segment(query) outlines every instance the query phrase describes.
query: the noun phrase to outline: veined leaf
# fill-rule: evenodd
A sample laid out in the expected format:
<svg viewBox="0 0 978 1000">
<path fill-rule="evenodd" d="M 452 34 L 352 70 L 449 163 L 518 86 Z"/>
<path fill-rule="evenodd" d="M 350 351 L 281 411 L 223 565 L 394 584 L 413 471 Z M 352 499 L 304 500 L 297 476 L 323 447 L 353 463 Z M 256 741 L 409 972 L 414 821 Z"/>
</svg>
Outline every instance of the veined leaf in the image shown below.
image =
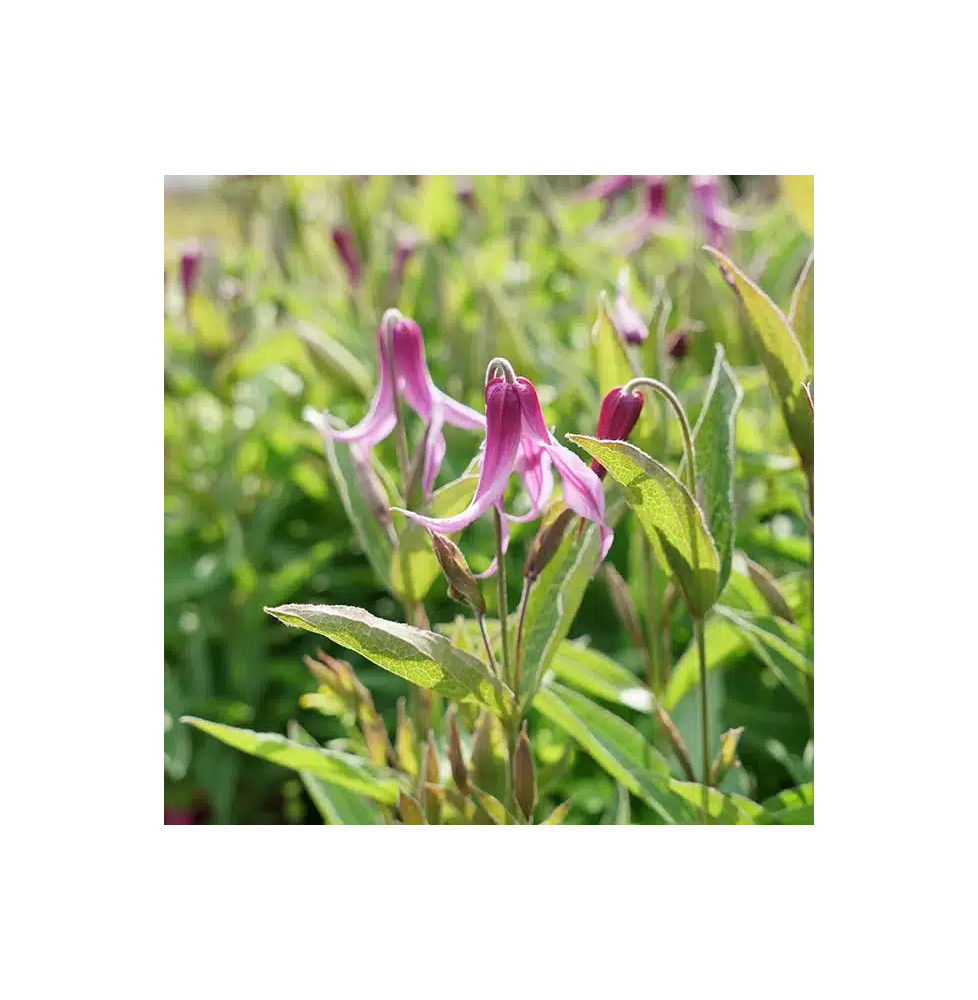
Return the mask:
<svg viewBox="0 0 978 1000">
<path fill-rule="evenodd" d="M 441 573 L 425 528 L 416 522 L 410 521 L 401 533 L 392 553 L 390 578 L 392 588 L 399 597 L 407 597 L 415 602 L 423 601 L 430 588 Z M 433 493 L 425 513 L 434 517 L 448 517 L 459 513 L 469 505 L 478 483 L 478 476 L 464 476 L 459 479 L 449 483 Z M 406 582 L 405 569 L 411 585 L 409 596 Z"/>
<path fill-rule="evenodd" d="M 620 441 L 600 441 L 588 436 L 569 434 L 568 438 L 578 444 L 599 461 L 622 487 L 626 501 L 636 514 L 662 565 L 668 565 L 673 572 L 691 613 L 702 617 L 713 606 L 719 591 L 719 558 L 715 544 L 705 524 L 703 512 L 682 484 L 664 467 L 633 445 Z"/>
<path fill-rule="evenodd" d="M 732 369 L 725 359 L 722 345 L 717 345 L 715 359 L 705 401 L 693 433 L 697 474 L 697 495 L 703 505 L 710 532 L 717 548 L 720 563 L 717 593 L 721 591 L 729 578 L 734 540 L 733 486 L 735 455 L 735 416 L 744 394 Z"/>
<path fill-rule="evenodd" d="M 611 701 L 648 714 L 652 711 L 653 700 L 652 693 L 635 674 L 600 652 L 565 641 L 561 643 L 549 667 L 560 680 L 589 695 Z"/>
<path fill-rule="evenodd" d="M 723 824 L 738 825 L 750 825 L 763 820 L 764 810 L 762 806 L 743 796 L 734 794 L 726 795 L 713 788 L 708 788 L 707 809 L 709 816 Z M 669 779 L 671 789 L 701 810 L 703 803 L 703 785 L 697 783 Z"/>
<path fill-rule="evenodd" d="M 300 778 L 314 804 L 326 823 L 336 825 L 383 825 L 385 820 L 382 812 L 372 800 L 324 780 L 308 771 L 299 771 Z M 295 720 L 288 723 L 288 738 L 301 746 L 318 747 L 316 742 Z"/>
<path fill-rule="evenodd" d="M 762 804 L 765 814 L 762 822 L 796 825 L 814 825 L 814 792 L 813 781 L 795 788 L 786 790 L 767 800 Z"/>
<path fill-rule="evenodd" d="M 814 175 L 781 175 L 781 185 L 794 214 L 799 223 L 809 236 L 814 237 Z"/>
<path fill-rule="evenodd" d="M 729 278 L 745 307 L 755 334 L 755 344 L 781 408 L 791 438 L 804 466 L 812 467 L 814 463 L 814 421 L 803 385 L 811 379 L 811 369 L 803 350 L 783 313 L 771 300 L 724 255 L 711 247 L 705 247 Z"/>
<path fill-rule="evenodd" d="M 390 588 L 390 574 L 392 543 L 387 530 L 378 520 L 363 492 L 351 448 L 348 444 L 334 441 L 327 433 L 323 437 L 328 464 L 343 506 L 356 535 L 375 574 L 385 588 Z"/>
<path fill-rule="evenodd" d="M 793 293 L 788 315 L 788 320 L 796 335 L 813 370 L 814 362 L 814 250 L 803 268 Z"/>
<path fill-rule="evenodd" d="M 457 701 L 477 701 L 498 715 L 508 715 L 513 706 L 512 694 L 481 661 L 457 648 L 442 635 L 379 618 L 360 608 L 340 605 L 306 605 L 292 604 L 264 610 L 285 623 L 323 635 L 410 682 Z"/>
<path fill-rule="evenodd" d="M 648 805 L 667 823 L 695 822 L 695 812 L 670 787 L 669 765 L 665 759 L 639 732 L 618 716 L 600 707 L 581 694 L 552 682 L 537 693 L 532 705 L 576 740 L 589 755 L 612 776 Z"/>
<path fill-rule="evenodd" d="M 560 644 L 566 637 L 579 608 L 586 589 L 597 567 L 600 554 L 600 533 L 596 524 L 589 521 L 578 539 L 576 527 L 568 531 L 557 551 L 532 587 L 528 601 L 522 648 L 521 694 L 531 699 Z"/>
<path fill-rule="evenodd" d="M 182 720 L 238 750 L 300 772 L 305 771 L 323 780 L 389 805 L 397 804 L 399 788 L 396 774 L 386 768 L 378 767 L 356 756 L 332 750 L 301 745 L 278 734 L 256 732 L 229 726 L 185 715 Z"/>
<path fill-rule="evenodd" d="M 598 315 L 592 330 L 592 340 L 594 351 L 595 374 L 602 399 L 613 388 L 624 386 L 635 374 L 626 354 L 624 346 L 610 319 L 608 304 L 606 293 L 602 292 L 599 299 Z"/>
</svg>

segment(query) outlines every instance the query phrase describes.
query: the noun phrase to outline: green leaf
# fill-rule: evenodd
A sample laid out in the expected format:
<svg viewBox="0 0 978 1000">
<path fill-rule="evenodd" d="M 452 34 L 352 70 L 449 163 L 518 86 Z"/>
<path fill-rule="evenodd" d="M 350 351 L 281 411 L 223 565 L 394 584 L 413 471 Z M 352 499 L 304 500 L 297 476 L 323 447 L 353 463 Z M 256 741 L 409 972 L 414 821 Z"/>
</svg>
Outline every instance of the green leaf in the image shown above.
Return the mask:
<svg viewBox="0 0 978 1000">
<path fill-rule="evenodd" d="M 481 661 L 457 648 L 442 635 L 379 618 L 360 608 L 340 605 L 307 605 L 291 604 L 263 610 L 287 624 L 323 635 L 410 682 L 454 700 L 478 702 L 499 715 L 508 715 L 513 707 L 512 694 Z"/>
<path fill-rule="evenodd" d="M 299 771 L 300 778 L 314 804 L 326 823 L 336 825 L 383 825 L 385 820 L 382 812 L 372 800 L 324 780 L 308 771 Z M 295 743 L 309 747 L 319 747 L 316 742 L 295 720 L 288 723 L 288 737 Z"/>
<path fill-rule="evenodd" d="M 734 794 L 726 795 L 713 788 L 708 788 L 707 809 L 709 816 L 723 824 L 738 825 L 750 825 L 763 820 L 764 811 L 762 806 L 743 796 Z M 673 791 L 701 810 L 703 802 L 703 784 L 672 779 L 668 782 Z"/>
<path fill-rule="evenodd" d="M 705 247 L 728 277 L 745 307 L 755 334 L 754 342 L 782 411 L 791 438 L 805 467 L 812 468 L 814 464 L 814 427 L 813 418 L 803 386 L 811 377 L 811 369 L 802 348 L 783 313 L 767 295 L 763 292 L 724 255 L 711 247 Z"/>
<path fill-rule="evenodd" d="M 521 696 L 532 698 L 544 673 L 549 666 L 558 648 L 567 635 L 583 599 L 585 591 L 596 570 L 600 555 L 600 533 L 597 524 L 588 521 L 579 539 L 575 525 L 568 530 L 557 551 L 533 585 L 528 599 L 522 646 Z"/>
<path fill-rule="evenodd" d="M 781 186 L 791 207 L 793 213 L 802 227 L 809 236 L 814 236 L 814 175 L 781 175 Z"/>
<path fill-rule="evenodd" d="M 743 392 L 730 365 L 725 360 L 722 346 L 717 344 L 715 359 L 705 401 L 693 433 L 696 458 L 697 480 L 697 495 L 703 505 L 710 531 L 719 555 L 720 565 L 717 592 L 721 591 L 729 578 L 734 541 L 733 487 L 735 455 L 735 417 L 743 396 Z"/>
<path fill-rule="evenodd" d="M 321 330 L 304 320 L 299 320 L 296 325 L 296 332 L 308 349 L 313 363 L 328 379 L 336 384 L 352 389 L 365 399 L 370 397 L 373 381 L 367 370 L 355 356 L 338 341 Z"/>
<path fill-rule="evenodd" d="M 297 771 L 307 771 L 318 778 L 389 805 L 397 804 L 399 789 L 396 774 L 386 768 L 378 767 L 356 756 L 332 750 L 301 745 L 278 734 L 254 732 L 185 715 L 181 720 L 243 752 Z"/>
<path fill-rule="evenodd" d="M 552 682 L 537 693 L 532 705 L 576 740 L 589 755 L 614 778 L 653 809 L 667 823 L 695 822 L 694 812 L 670 788 L 669 766 L 665 758 L 633 727 L 618 716 L 598 706 L 583 695 Z"/>
<path fill-rule="evenodd" d="M 610 319 L 606 293 L 602 292 L 599 299 L 598 314 L 592 330 L 592 340 L 594 351 L 595 374 L 602 399 L 613 388 L 624 386 L 634 374 L 623 344 Z"/>
<path fill-rule="evenodd" d="M 747 644 L 743 634 L 730 622 L 722 618 L 712 616 L 705 624 L 704 636 L 708 671 L 719 669 L 729 666 L 744 654 Z M 692 691 L 698 687 L 699 681 L 698 655 L 695 642 L 691 641 L 679 660 L 673 665 L 666 690 L 661 700 L 663 704 L 670 712 Z"/>
<path fill-rule="evenodd" d="M 653 547 L 661 565 L 668 565 L 674 574 L 691 614 L 701 617 L 711 608 L 719 592 L 719 558 L 715 544 L 706 526 L 702 511 L 683 485 L 664 467 L 633 445 L 620 441 L 600 441 L 587 436 L 571 434 L 567 436 L 599 461 L 622 487 L 626 501 L 635 513 Z"/>
<path fill-rule="evenodd" d="M 423 601 L 430 588 L 441 572 L 425 527 L 410 520 L 400 535 L 391 557 L 391 585 L 396 595 L 417 602 Z M 479 476 L 463 476 L 434 492 L 424 513 L 433 517 L 448 517 L 459 513 L 467 507 L 473 496 L 479 480 Z M 405 580 L 405 568 L 411 583 L 411 594 L 409 595 Z"/>
<path fill-rule="evenodd" d="M 814 825 L 814 796 L 813 781 L 795 788 L 786 790 L 762 803 L 765 814 L 763 821 L 777 824 Z"/>
<path fill-rule="evenodd" d="M 571 799 L 569 799 L 558 805 L 549 816 L 541 825 L 562 825 L 570 809 Z"/>
<path fill-rule="evenodd" d="M 391 565 L 392 541 L 387 528 L 379 522 L 362 489 L 351 447 L 347 444 L 334 441 L 327 433 L 323 437 L 328 464 L 346 514 L 376 576 L 385 588 L 390 588 L 389 570 Z"/>
<path fill-rule="evenodd" d="M 788 320 L 796 334 L 812 369 L 814 364 L 814 250 L 803 268 L 793 293 L 788 315 Z"/>
<path fill-rule="evenodd" d="M 549 667 L 560 680 L 589 695 L 613 702 L 647 714 L 652 711 L 653 700 L 652 693 L 636 675 L 600 652 L 566 641 L 561 643 Z"/>
</svg>

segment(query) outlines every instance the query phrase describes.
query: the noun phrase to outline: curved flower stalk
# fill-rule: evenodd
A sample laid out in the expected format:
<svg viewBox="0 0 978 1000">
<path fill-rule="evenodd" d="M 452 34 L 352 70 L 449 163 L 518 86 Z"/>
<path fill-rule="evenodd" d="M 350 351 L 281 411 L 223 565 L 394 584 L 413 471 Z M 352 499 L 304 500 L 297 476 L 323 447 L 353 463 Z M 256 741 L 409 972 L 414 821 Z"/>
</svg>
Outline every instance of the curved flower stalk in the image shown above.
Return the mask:
<svg viewBox="0 0 978 1000">
<path fill-rule="evenodd" d="M 556 440 L 546 425 L 535 388 L 528 379 L 516 376 L 508 362 L 494 358 L 487 371 L 487 377 L 496 369 L 503 370 L 503 377 L 488 378 L 485 391 L 486 407 L 486 443 L 479 483 L 472 501 L 466 510 L 452 517 L 434 518 L 406 510 L 401 512 L 437 534 L 456 534 L 493 508 L 499 512 L 504 529 L 507 520 L 527 521 L 538 515 L 542 505 L 546 503 L 553 485 L 551 464 L 561 476 L 564 502 L 577 514 L 600 525 L 603 558 L 611 544 L 614 532 L 604 524 L 604 494 L 600 479 L 580 458 Z M 503 499 L 510 477 L 514 471 L 519 471 L 531 495 L 532 507 L 530 514 L 517 517 L 504 514 Z M 497 565 L 495 561 L 482 576 L 492 575 Z M 506 531 L 501 548 L 504 554 L 509 535 Z"/>
<path fill-rule="evenodd" d="M 306 413 L 306 419 L 335 440 L 361 446 L 359 450 L 372 448 L 391 434 L 397 423 L 395 392 L 413 408 L 426 424 L 422 481 L 425 495 L 429 495 L 443 460 L 446 446 L 442 429 L 445 423 L 469 430 L 486 430 L 486 420 L 480 413 L 449 397 L 435 386 L 428 370 L 421 330 L 416 322 L 391 309 L 384 314 L 378 333 L 378 349 L 380 357 L 380 382 L 367 414 L 358 424 L 346 431 L 331 427 L 326 414 Z"/>
</svg>

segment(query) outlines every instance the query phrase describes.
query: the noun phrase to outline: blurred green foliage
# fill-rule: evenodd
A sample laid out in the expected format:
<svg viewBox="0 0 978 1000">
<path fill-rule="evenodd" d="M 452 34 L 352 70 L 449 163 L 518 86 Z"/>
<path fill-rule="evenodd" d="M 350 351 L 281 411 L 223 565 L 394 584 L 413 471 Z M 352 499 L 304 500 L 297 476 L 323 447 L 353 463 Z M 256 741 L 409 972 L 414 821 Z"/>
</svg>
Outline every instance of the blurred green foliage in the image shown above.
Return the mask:
<svg viewBox="0 0 978 1000">
<path fill-rule="evenodd" d="M 696 422 L 719 343 L 745 391 L 736 422 L 735 565 L 722 602 L 749 615 L 769 615 L 744 555 L 776 581 L 800 630 L 811 636 L 806 483 L 737 300 L 702 247 L 705 237 L 685 177 L 671 177 L 666 190 L 666 226 L 638 246 L 633 223 L 643 209 L 640 183 L 610 203 L 578 198 L 584 177 L 373 177 L 222 177 L 204 192 L 169 191 L 165 197 L 164 523 L 165 527 L 165 801 L 168 808 L 220 823 L 319 821 L 297 776 L 174 722 L 183 713 L 267 732 L 284 732 L 292 719 L 321 742 L 343 733 L 337 720 L 298 706 L 299 696 L 316 688 L 301 660 L 317 648 L 316 636 L 284 628 L 261 609 L 289 602 L 349 604 L 395 620 L 402 609 L 378 584 L 351 529 L 328 471 L 320 436 L 301 419 L 306 404 L 355 423 L 365 412 L 376 374 L 376 328 L 384 308 L 395 306 L 422 326 L 432 377 L 448 394 L 482 410 L 482 378 L 489 358 L 502 354 L 536 384 L 548 421 L 558 433 L 594 434 L 602 395 L 591 341 L 601 291 L 612 295 L 621 267 L 630 267 L 632 299 L 653 330 L 642 350 L 645 371 L 672 384 Z M 709 624 L 712 733 L 744 725 L 738 751 L 741 763 L 720 786 L 762 800 L 813 778 L 811 712 L 778 678 L 777 654 L 716 616 Z M 736 228 L 727 233 L 724 252 L 786 312 L 813 245 L 807 230 L 775 177 L 723 178 Z M 532 728 L 544 813 L 573 795 L 568 822 L 614 822 L 630 810 L 626 792 L 560 730 L 534 712 Z M 591 582 L 570 633 L 638 674 L 643 660 L 616 615 L 603 575 Z M 391 733 L 405 683 L 353 655 L 352 661 Z M 626 514 L 608 558 L 627 579 L 642 607 L 641 540 Z M 659 459 L 676 471 L 682 451 L 678 429 L 649 403 L 633 438 L 647 447 L 658 427 Z M 447 428 L 448 450 L 439 485 L 460 476 L 479 447 L 474 435 Z M 689 617 L 677 606 L 668 650 L 673 682 L 682 677 L 691 637 Z M 355 288 L 330 236 L 334 226 L 352 231 L 363 261 L 362 281 Z M 465 534 L 465 553 L 474 569 L 483 570 L 493 553 L 490 526 L 479 522 Z M 688 688 L 669 708 L 690 746 L 697 745 L 696 702 Z M 459 611 L 438 579 L 425 602 L 431 622 L 450 622 Z M 181 289 L 180 256 L 195 248 L 203 251 L 199 277 L 188 300 Z M 670 333 L 689 329 L 687 356 L 675 361 L 664 350 Z M 513 560 L 520 560 L 536 526 L 513 526 Z M 649 716 L 622 706 L 615 710 L 645 734 L 652 731 Z M 393 271 L 398 246 L 417 242 L 400 279 Z M 631 802 L 631 822 L 654 821 L 648 806 Z M 392 439 L 377 449 L 388 469 L 395 467 Z M 813 308 L 809 288 L 799 308 Z"/>
</svg>

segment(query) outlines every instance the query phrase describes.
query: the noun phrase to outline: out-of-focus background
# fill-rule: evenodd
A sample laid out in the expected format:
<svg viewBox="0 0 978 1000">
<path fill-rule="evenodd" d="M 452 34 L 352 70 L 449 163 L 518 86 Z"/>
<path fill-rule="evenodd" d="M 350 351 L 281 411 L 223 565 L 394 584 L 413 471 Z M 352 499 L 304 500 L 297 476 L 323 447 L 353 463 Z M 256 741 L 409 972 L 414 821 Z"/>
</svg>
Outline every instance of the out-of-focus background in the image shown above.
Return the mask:
<svg viewBox="0 0 978 1000">
<path fill-rule="evenodd" d="M 376 328 L 383 310 L 394 305 L 421 325 L 433 378 L 450 395 L 482 410 L 482 379 L 488 359 L 502 354 L 536 383 L 549 422 L 558 432 L 595 433 L 600 398 L 593 371 L 591 336 L 601 290 L 613 295 L 622 268 L 628 267 L 632 300 L 653 329 L 642 360 L 679 391 L 694 420 L 720 343 L 746 391 L 737 423 L 737 548 L 782 581 L 786 591 L 807 572 L 811 552 L 803 512 L 804 482 L 735 298 L 701 245 L 718 246 L 785 311 L 812 246 L 812 222 L 792 180 L 769 177 L 402 177 L 237 176 L 165 178 L 164 532 L 165 536 L 165 807 L 167 823 L 319 823 L 296 775 L 240 753 L 175 721 L 184 714 L 277 733 L 296 717 L 319 740 L 332 736 L 330 719 L 298 707 L 299 696 L 315 687 L 301 659 L 317 647 L 314 635 L 285 628 L 261 609 L 291 601 L 359 605 L 383 617 L 398 618 L 401 609 L 378 585 L 355 539 L 328 473 L 321 438 L 302 418 L 303 406 L 323 408 L 352 424 L 363 416 L 376 382 Z M 735 649 L 714 693 L 715 726 L 746 725 L 741 751 L 748 791 L 758 800 L 805 780 L 811 724 L 753 649 Z M 567 751 L 565 738 L 541 725 L 534 736 L 537 753 L 561 762 L 555 793 L 574 796 L 570 822 L 614 821 L 615 784 L 588 756 Z M 571 633 L 639 672 L 640 658 L 619 622 L 602 579 L 594 579 Z M 354 665 L 389 725 L 406 683 L 358 659 Z M 450 427 L 443 482 L 462 473 L 479 442 Z M 488 525 L 476 525 L 465 534 L 465 551 L 477 571 L 489 563 L 492 541 Z M 432 621 L 450 621 L 458 611 L 439 580 L 426 602 Z M 620 531 L 608 559 L 627 575 L 630 532 Z M 680 614 L 673 638 L 676 657 L 688 646 L 690 630 Z M 517 561 L 534 529 L 514 530 L 513 557 Z M 662 460 L 676 469 L 681 447 L 677 433 Z M 393 468 L 393 441 L 379 451 Z"/>
</svg>

